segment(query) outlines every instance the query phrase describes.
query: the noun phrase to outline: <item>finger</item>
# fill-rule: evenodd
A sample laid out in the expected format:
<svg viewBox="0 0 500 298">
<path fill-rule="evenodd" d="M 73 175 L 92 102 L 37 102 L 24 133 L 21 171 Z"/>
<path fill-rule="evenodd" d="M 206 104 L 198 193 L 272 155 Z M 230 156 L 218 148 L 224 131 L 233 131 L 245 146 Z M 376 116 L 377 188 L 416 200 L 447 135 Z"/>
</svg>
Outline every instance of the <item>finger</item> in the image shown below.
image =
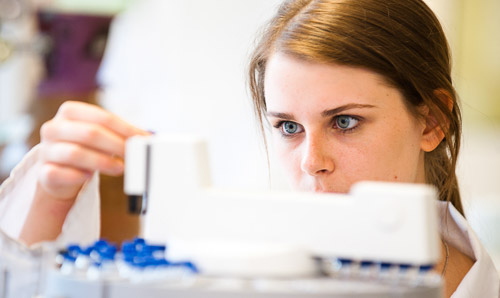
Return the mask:
<svg viewBox="0 0 500 298">
<path fill-rule="evenodd" d="M 46 163 L 41 166 L 39 182 L 46 192 L 55 197 L 62 198 L 72 198 L 76 196 L 83 185 L 92 175 L 90 172 L 78 169 L 50 163 Z"/>
<path fill-rule="evenodd" d="M 98 171 L 110 175 L 119 175 L 123 173 L 124 164 L 122 159 L 116 158 L 109 155 L 77 144 L 59 142 L 57 143 L 46 143 L 42 148 L 42 154 L 44 161 L 69 167 L 71 167 L 90 172 Z"/>
<path fill-rule="evenodd" d="M 55 142 L 61 141 L 64 142 L 72 142 L 112 155 L 116 155 L 120 157 L 124 156 L 125 139 L 112 131 L 96 124 L 90 123 L 67 120 L 52 120 L 43 124 L 41 130 L 41 135 L 42 141 Z"/>
<path fill-rule="evenodd" d="M 56 115 L 56 118 L 65 118 L 71 120 L 84 121 L 102 125 L 122 136 L 126 138 L 136 135 L 148 135 L 151 134 L 130 124 L 113 114 L 103 109 L 96 106 L 80 102 L 67 101 L 61 105 Z"/>
</svg>

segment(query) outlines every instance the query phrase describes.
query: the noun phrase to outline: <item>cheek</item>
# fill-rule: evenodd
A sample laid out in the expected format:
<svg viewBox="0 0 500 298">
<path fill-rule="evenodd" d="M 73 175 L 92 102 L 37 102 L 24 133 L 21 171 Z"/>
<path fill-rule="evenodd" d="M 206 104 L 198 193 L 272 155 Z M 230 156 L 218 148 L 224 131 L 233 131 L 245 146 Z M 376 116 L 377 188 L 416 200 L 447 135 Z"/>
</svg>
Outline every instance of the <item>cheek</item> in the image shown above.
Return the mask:
<svg viewBox="0 0 500 298">
<path fill-rule="evenodd" d="M 355 169 L 352 169 L 350 174 L 368 180 L 411 182 L 415 182 L 416 177 L 419 166 L 419 159 L 420 149 L 418 136 L 410 125 L 402 128 L 394 128 L 386 133 L 379 133 L 376 138 L 372 138 L 352 151 L 350 160 L 352 165 L 356 165 Z"/>
<path fill-rule="evenodd" d="M 301 155 L 298 149 L 294 144 L 283 139 L 283 137 L 273 134 L 273 152 L 275 156 L 276 161 L 278 161 L 281 167 L 284 169 L 288 179 L 296 183 L 300 180 L 301 174 Z"/>
</svg>

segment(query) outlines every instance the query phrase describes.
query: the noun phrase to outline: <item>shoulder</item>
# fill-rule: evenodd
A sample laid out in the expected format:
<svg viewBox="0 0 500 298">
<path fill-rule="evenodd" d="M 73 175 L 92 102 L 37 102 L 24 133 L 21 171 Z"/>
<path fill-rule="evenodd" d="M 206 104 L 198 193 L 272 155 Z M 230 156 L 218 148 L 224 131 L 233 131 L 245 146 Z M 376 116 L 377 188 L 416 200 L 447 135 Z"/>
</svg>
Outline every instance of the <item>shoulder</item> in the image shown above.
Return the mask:
<svg viewBox="0 0 500 298">
<path fill-rule="evenodd" d="M 440 230 L 443 240 L 449 243 L 455 257 L 454 262 L 458 262 L 462 265 L 456 267 L 456 272 L 450 272 L 449 274 L 457 273 L 461 281 L 452 297 L 499 297 L 500 289 L 500 278 L 491 258 L 466 220 L 452 205 L 444 202 L 439 202 Z"/>
</svg>

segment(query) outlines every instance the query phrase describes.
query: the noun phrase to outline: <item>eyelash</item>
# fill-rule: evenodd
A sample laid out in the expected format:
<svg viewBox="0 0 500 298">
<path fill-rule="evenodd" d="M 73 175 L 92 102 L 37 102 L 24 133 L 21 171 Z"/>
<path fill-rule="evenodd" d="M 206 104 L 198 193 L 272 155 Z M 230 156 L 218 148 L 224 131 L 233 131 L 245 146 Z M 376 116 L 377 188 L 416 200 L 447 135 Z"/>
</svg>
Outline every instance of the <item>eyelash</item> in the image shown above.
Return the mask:
<svg viewBox="0 0 500 298">
<path fill-rule="evenodd" d="M 347 134 L 352 132 L 358 128 L 360 124 L 359 124 L 362 120 L 362 118 L 360 117 L 349 115 L 337 115 L 333 117 L 331 121 L 332 125 L 331 125 L 334 129 L 339 130 L 339 132 L 343 134 Z M 347 129 L 342 129 L 338 128 L 337 123 L 337 119 L 340 117 L 349 117 L 357 121 L 358 121 L 357 125 L 351 128 Z M 279 130 L 282 137 L 287 138 L 292 138 L 296 136 L 296 134 L 287 134 L 283 132 L 283 124 L 287 122 L 291 122 L 295 123 L 300 126 L 301 125 L 297 123 L 292 121 L 286 120 L 281 120 L 274 124 L 273 127 Z"/>
</svg>

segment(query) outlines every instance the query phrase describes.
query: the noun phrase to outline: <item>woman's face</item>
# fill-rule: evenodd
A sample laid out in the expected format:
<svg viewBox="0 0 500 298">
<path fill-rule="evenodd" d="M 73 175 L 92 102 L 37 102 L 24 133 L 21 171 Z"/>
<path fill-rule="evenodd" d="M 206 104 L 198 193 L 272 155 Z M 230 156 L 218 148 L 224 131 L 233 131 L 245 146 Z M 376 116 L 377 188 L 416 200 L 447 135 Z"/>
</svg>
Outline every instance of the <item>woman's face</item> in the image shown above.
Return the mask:
<svg viewBox="0 0 500 298">
<path fill-rule="evenodd" d="M 294 188 L 305 191 L 330 192 L 348 192 L 353 183 L 363 180 L 413 182 L 424 183 L 424 152 L 420 149 L 425 128 L 425 121 L 419 121 L 406 109 L 401 92 L 385 83 L 380 75 L 364 69 L 335 65 L 306 62 L 276 52 L 268 62 L 265 81 L 265 93 L 268 119 L 273 126 L 273 141 L 276 152 L 290 178 Z"/>
</svg>

